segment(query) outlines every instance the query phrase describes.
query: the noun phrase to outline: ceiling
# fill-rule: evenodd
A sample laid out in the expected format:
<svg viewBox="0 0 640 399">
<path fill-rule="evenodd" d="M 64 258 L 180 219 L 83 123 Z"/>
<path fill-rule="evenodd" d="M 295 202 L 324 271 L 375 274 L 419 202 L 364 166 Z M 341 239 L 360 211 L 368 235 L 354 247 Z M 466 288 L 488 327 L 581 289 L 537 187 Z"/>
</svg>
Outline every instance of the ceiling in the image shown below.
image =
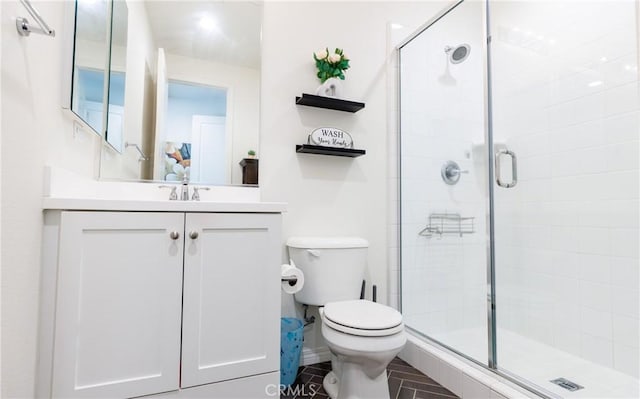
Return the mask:
<svg viewBox="0 0 640 399">
<path fill-rule="evenodd" d="M 164 49 L 166 53 L 173 54 L 227 64 L 260 69 L 260 49 L 262 6 L 258 1 L 170 1 L 148 0 L 145 4 L 156 46 Z M 203 17 L 208 18 L 214 26 L 208 30 L 201 28 L 200 22 Z"/>
</svg>

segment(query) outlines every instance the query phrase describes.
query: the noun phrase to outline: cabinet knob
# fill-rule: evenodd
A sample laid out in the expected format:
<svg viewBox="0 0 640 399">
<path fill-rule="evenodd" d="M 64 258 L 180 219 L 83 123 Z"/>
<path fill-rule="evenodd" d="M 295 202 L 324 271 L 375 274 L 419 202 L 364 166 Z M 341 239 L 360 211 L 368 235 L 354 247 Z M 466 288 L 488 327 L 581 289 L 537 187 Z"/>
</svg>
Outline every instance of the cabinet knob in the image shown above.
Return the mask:
<svg viewBox="0 0 640 399">
<path fill-rule="evenodd" d="M 175 231 L 174 231 L 169 234 L 171 235 L 169 235 L 172 240 L 177 240 L 180 236 L 179 232 Z"/>
<path fill-rule="evenodd" d="M 189 237 L 192 239 L 197 239 L 199 235 L 197 231 L 192 231 L 189 233 Z"/>
</svg>

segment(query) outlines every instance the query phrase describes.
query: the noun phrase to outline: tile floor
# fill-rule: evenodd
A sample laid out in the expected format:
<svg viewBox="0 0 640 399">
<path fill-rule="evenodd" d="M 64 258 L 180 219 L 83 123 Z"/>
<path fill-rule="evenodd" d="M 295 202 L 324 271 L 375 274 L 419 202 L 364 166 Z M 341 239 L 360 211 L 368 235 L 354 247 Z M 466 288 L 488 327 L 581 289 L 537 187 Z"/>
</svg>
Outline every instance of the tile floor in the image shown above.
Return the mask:
<svg viewBox="0 0 640 399">
<path fill-rule="evenodd" d="M 414 368 L 399 358 L 395 358 L 388 367 L 388 375 L 390 399 L 445 399 L 458 398 L 455 394 L 447 390 L 435 381 Z M 324 377 L 331 369 L 330 361 L 301 367 L 300 366 L 296 380 L 292 386 L 281 395 L 281 399 L 305 399 L 309 398 L 320 399 L 329 398 L 322 386 L 322 381 Z"/>
</svg>

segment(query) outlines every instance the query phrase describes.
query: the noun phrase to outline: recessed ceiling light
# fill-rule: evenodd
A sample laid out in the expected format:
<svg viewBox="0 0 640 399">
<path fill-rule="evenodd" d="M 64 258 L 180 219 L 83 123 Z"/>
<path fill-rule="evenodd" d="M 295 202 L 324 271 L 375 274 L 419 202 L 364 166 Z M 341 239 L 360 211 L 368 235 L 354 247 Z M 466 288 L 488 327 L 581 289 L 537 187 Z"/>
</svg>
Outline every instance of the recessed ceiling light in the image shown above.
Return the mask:
<svg viewBox="0 0 640 399">
<path fill-rule="evenodd" d="M 202 17 L 201 17 L 198 24 L 201 29 L 205 31 L 211 31 L 216 28 L 216 22 L 212 18 L 206 16 Z"/>
<path fill-rule="evenodd" d="M 603 81 L 599 80 L 595 81 L 593 81 L 589 83 L 588 84 L 589 87 L 595 87 L 599 86 L 603 84 Z"/>
</svg>

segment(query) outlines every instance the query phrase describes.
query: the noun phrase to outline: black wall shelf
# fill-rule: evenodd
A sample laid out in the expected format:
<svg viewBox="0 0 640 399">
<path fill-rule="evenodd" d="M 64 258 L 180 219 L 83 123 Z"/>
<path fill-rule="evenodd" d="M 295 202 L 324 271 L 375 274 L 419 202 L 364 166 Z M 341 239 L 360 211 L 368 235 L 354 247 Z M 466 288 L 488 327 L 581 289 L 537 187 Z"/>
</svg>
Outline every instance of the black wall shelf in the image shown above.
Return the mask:
<svg viewBox="0 0 640 399">
<path fill-rule="evenodd" d="M 364 108 L 366 104 L 362 103 L 330 97 L 320 96 L 302 93 L 302 97 L 296 97 L 296 104 L 328 109 L 336 110 L 354 113 Z"/>
<path fill-rule="evenodd" d="M 361 156 L 367 153 L 365 150 L 344 148 L 329 147 L 325 146 L 321 146 L 306 144 L 296 145 L 296 153 L 304 153 L 326 155 L 348 157 L 352 158 Z"/>
</svg>

